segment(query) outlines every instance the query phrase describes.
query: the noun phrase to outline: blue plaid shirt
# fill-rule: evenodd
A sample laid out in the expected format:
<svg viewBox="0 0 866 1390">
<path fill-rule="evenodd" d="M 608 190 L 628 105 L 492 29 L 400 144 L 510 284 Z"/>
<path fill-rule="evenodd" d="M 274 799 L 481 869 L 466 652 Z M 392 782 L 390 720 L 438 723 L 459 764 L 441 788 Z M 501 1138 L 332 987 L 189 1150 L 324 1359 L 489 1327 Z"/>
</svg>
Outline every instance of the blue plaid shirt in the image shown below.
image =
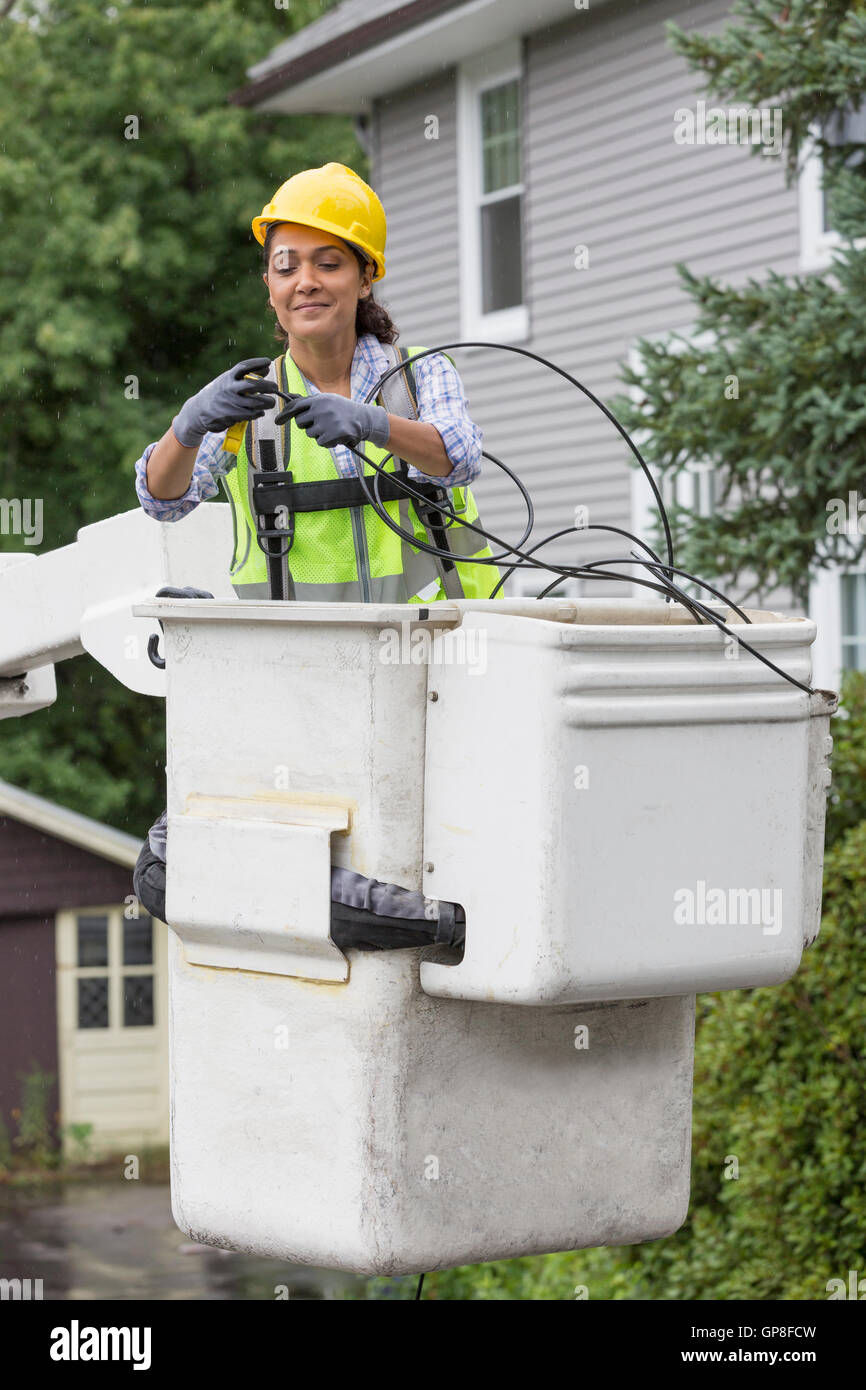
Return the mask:
<svg viewBox="0 0 866 1390">
<path fill-rule="evenodd" d="M 433 481 L 450 487 L 467 485 L 481 473 L 482 431 L 469 416 L 467 401 L 458 372 L 444 355 L 437 353 L 413 362 L 419 420 L 435 425 L 453 468 L 446 476 L 427 475 L 410 465 L 408 476 Z M 226 431 L 205 433 L 197 454 L 189 487 L 183 495 L 174 499 L 155 499 L 148 491 L 146 481 L 147 462 L 158 441 L 149 444 L 135 465 L 135 485 L 144 512 L 160 521 L 175 521 L 185 516 L 201 502 L 217 494 L 219 490 L 218 478 L 236 466 L 236 456 L 222 449 Z M 375 334 L 365 334 L 358 337 L 351 370 L 351 399 L 363 400 L 391 364 Z M 342 477 L 356 477 L 356 457 L 347 446 L 335 446 L 333 451 Z M 304 378 L 308 393 L 315 394 L 319 390 Z"/>
</svg>

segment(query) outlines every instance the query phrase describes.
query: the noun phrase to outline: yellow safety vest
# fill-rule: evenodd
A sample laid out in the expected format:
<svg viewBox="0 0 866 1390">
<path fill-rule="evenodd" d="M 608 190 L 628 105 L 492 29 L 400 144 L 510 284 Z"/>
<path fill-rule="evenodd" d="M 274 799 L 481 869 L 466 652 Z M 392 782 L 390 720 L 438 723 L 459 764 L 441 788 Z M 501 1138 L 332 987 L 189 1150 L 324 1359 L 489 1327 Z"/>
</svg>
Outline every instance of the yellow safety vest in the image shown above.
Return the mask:
<svg viewBox="0 0 866 1390">
<path fill-rule="evenodd" d="M 417 549 L 389 528 L 370 505 L 332 505 L 340 490 L 331 489 L 327 510 L 293 510 L 293 527 L 282 520 L 284 541 L 271 541 L 288 552 L 276 564 L 282 597 L 306 601 L 427 603 L 449 597 L 487 598 L 501 577 L 495 564 L 448 563 Z M 235 467 L 222 478 L 232 509 L 235 539 L 230 578 L 240 599 L 258 599 L 271 597 L 268 561 L 256 537 L 256 511 L 252 499 L 252 488 L 265 461 L 268 442 L 276 459 L 280 485 L 284 485 L 286 458 L 292 484 L 313 484 L 343 479 L 332 451 L 320 445 L 292 420 L 277 428 L 273 422 L 279 408 L 247 424 Z M 441 546 L 443 534 L 453 554 L 474 559 L 493 556 L 490 547 L 478 534 L 455 522 L 441 529 L 424 520 L 425 506 L 403 495 L 383 503 L 392 519 L 419 539 Z M 287 352 L 274 361 L 270 374 L 284 392 L 308 395 L 301 372 Z M 469 487 L 453 487 L 442 491 L 460 517 L 480 525 L 477 507 Z M 383 390 L 376 400 L 392 413 L 418 418 L 414 395 Z M 380 466 L 388 451 L 364 441 L 358 447 Z M 386 349 L 396 362 L 425 349 L 419 347 Z M 324 502 L 326 491 L 319 488 L 306 502 Z M 364 477 L 375 478 L 376 469 L 364 464 Z M 393 456 L 384 466 L 387 473 L 396 472 Z M 386 385 L 400 381 L 407 373 L 395 373 Z M 356 495 L 356 480 L 345 480 Z"/>
</svg>

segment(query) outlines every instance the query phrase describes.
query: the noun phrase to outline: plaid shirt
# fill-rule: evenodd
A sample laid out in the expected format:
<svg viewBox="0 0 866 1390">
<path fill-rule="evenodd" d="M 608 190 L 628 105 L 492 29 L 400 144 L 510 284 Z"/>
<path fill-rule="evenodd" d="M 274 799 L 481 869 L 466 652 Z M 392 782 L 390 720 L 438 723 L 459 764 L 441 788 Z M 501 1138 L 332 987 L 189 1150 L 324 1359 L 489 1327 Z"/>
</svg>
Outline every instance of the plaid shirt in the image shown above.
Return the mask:
<svg viewBox="0 0 866 1390">
<path fill-rule="evenodd" d="M 433 481 L 450 487 L 466 485 L 480 475 L 483 433 L 468 415 L 468 403 L 457 371 L 444 355 L 437 353 L 413 362 L 419 420 L 434 425 L 441 437 L 453 469 L 445 476 L 427 475 L 410 465 L 408 476 Z M 147 462 L 158 441 L 149 444 L 135 465 L 135 484 L 138 497 L 145 512 L 159 521 L 175 521 L 185 516 L 201 502 L 216 495 L 219 490 L 218 478 L 236 466 L 236 456 L 222 449 L 226 430 L 206 433 L 198 450 L 189 487 L 183 495 L 174 499 L 155 499 L 148 491 L 146 481 Z M 377 338 L 370 333 L 358 337 L 351 370 L 351 398 L 362 401 L 391 364 Z M 333 451 L 342 477 L 357 477 L 356 457 L 347 446 L 336 446 Z M 319 390 L 304 378 L 307 393 L 314 394 Z"/>
</svg>

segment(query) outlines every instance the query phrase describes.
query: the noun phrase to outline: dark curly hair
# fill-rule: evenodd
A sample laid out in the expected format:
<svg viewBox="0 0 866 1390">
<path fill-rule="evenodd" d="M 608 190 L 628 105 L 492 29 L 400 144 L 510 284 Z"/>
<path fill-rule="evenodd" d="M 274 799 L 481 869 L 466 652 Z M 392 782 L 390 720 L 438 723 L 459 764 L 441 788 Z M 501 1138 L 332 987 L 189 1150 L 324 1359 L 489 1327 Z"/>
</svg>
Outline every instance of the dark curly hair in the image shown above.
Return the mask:
<svg viewBox="0 0 866 1390">
<path fill-rule="evenodd" d="M 372 334 L 382 343 L 392 344 L 396 342 L 399 334 L 386 308 L 381 304 L 374 300 L 372 286 L 369 296 L 359 300 L 356 312 L 355 330 L 357 335 Z M 265 272 L 269 271 L 272 239 L 275 230 L 279 223 L 271 223 L 268 227 L 262 251 L 262 264 Z M 351 243 L 344 241 L 344 245 L 353 252 L 362 270 L 367 266 L 369 259 L 362 251 Z M 274 337 L 283 344 L 288 343 L 288 334 L 277 319 L 274 330 Z"/>
</svg>

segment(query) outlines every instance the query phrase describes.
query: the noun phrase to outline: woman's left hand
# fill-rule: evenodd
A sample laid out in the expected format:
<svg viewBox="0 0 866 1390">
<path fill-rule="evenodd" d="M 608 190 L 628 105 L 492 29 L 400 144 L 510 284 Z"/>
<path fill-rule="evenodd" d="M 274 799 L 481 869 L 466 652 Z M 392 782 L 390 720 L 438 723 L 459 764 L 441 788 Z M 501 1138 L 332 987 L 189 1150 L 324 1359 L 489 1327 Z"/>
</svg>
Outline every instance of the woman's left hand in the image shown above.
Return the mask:
<svg viewBox="0 0 866 1390">
<path fill-rule="evenodd" d="M 284 410 L 276 418 L 276 423 L 280 424 L 291 418 L 323 447 L 330 448 L 338 445 L 357 446 L 360 441 L 368 441 L 379 447 L 385 447 L 390 436 L 390 426 L 386 410 L 382 406 L 370 405 L 332 393 L 319 393 L 303 397 Z"/>
</svg>

